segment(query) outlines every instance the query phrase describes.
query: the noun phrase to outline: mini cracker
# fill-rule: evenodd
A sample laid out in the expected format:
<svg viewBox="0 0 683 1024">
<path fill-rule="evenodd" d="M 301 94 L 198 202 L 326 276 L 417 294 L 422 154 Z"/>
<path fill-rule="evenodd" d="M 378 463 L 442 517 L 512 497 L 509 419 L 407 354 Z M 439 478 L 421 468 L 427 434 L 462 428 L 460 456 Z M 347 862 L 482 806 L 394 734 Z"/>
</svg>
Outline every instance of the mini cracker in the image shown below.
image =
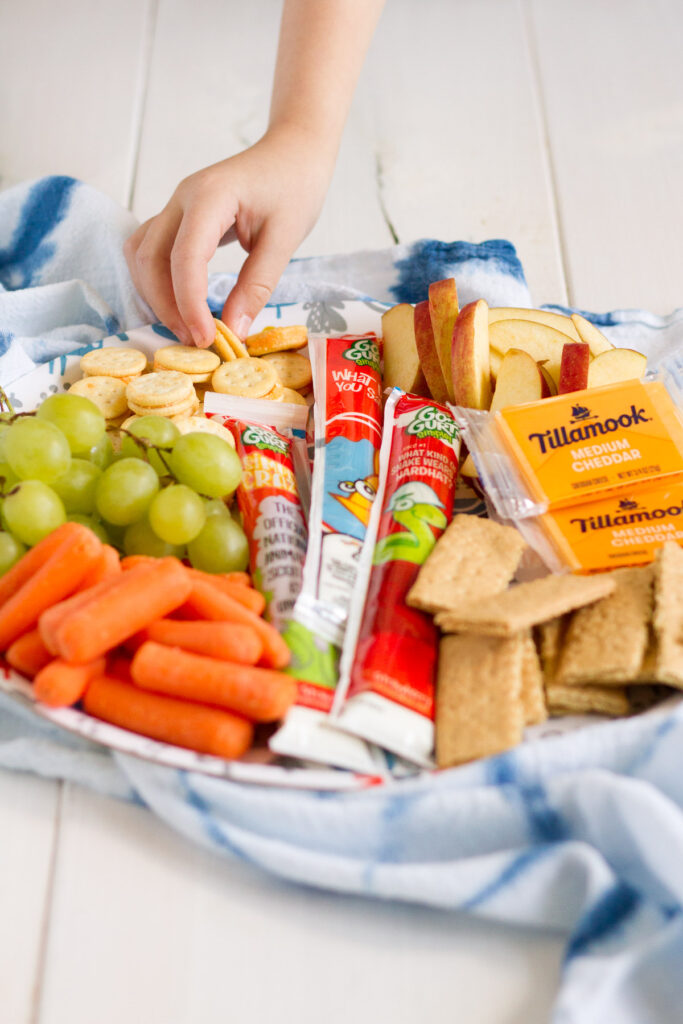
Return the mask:
<svg viewBox="0 0 683 1024">
<path fill-rule="evenodd" d="M 506 591 L 473 603 L 468 607 L 439 613 L 435 620 L 437 625 L 446 632 L 470 631 L 491 636 L 509 636 L 607 596 L 614 591 L 615 584 L 610 575 L 581 576 L 565 575 L 550 575 L 511 587 Z"/>
<path fill-rule="evenodd" d="M 118 378 L 135 377 L 142 373 L 146 368 L 147 358 L 142 352 L 133 348 L 123 347 L 106 347 L 87 352 L 80 360 L 80 368 L 85 376 L 106 376 Z"/>
<path fill-rule="evenodd" d="M 222 424 L 204 416 L 189 415 L 185 414 L 174 417 L 173 421 L 178 428 L 181 434 L 193 433 L 197 432 L 204 433 L 208 433 L 220 437 L 234 448 L 235 442 L 232 433 Z"/>
<path fill-rule="evenodd" d="M 214 373 L 212 379 L 212 385 L 216 392 L 251 398 L 262 398 L 272 389 L 277 382 L 277 376 L 274 370 L 265 361 L 254 358 L 245 358 L 222 364 Z"/>
<path fill-rule="evenodd" d="M 261 356 L 272 353 L 301 348 L 308 344 L 308 335 L 307 328 L 302 325 L 291 325 L 293 326 L 267 327 L 258 333 L 250 336 L 245 340 L 249 356 Z"/>
<path fill-rule="evenodd" d="M 107 420 L 114 419 L 125 414 L 127 410 L 126 390 L 129 385 L 114 377 L 106 376 L 91 376 L 74 382 L 69 389 L 70 393 L 83 396 L 91 400 L 100 410 Z"/>
<path fill-rule="evenodd" d="M 159 371 L 144 375 L 131 382 L 127 387 L 128 402 L 132 410 L 134 404 L 152 410 L 158 407 L 165 407 L 182 402 L 195 395 L 192 383 L 185 374 L 175 371 Z"/>
<path fill-rule="evenodd" d="M 308 406 L 309 403 L 306 400 L 299 392 L 290 388 L 284 387 L 282 389 L 282 395 L 278 400 L 284 403 Z"/>
<path fill-rule="evenodd" d="M 638 678 L 648 645 L 650 623 L 653 607 L 653 567 L 645 566 L 637 568 L 624 568 L 613 571 L 611 577 L 615 583 L 615 590 L 611 595 L 575 612 L 570 618 L 555 681 L 562 685 L 597 683 L 602 685 L 627 683 Z"/>
<path fill-rule="evenodd" d="M 169 418 L 186 413 L 191 415 L 198 409 L 199 405 L 195 393 L 183 401 L 164 406 L 147 407 L 138 405 L 129 399 L 128 403 L 131 411 L 140 416 L 155 415 Z"/>
<path fill-rule="evenodd" d="M 128 430 L 132 424 L 141 418 L 141 417 L 136 414 L 134 414 L 127 417 L 121 424 L 120 429 L 124 430 Z"/>
<path fill-rule="evenodd" d="M 522 646 L 521 688 L 520 695 L 524 713 L 524 724 L 528 726 L 538 724 L 546 720 L 547 714 L 544 691 L 544 677 L 536 646 L 530 632 L 523 635 Z"/>
<path fill-rule="evenodd" d="M 469 635 L 460 635 L 443 638 L 440 645 L 436 705 L 436 759 L 439 767 L 443 768 L 499 753 L 521 742 L 524 721 L 524 713 L 520 695 L 521 691 L 523 645 L 520 636 L 506 639 Z"/>
<path fill-rule="evenodd" d="M 673 541 L 668 541 L 658 552 L 655 564 L 655 604 L 653 618 L 653 628 L 657 643 L 655 662 L 656 680 L 683 690 L 683 550 Z"/>
<path fill-rule="evenodd" d="M 272 388 L 263 398 L 272 401 L 277 401 L 279 402 L 283 400 L 284 389 L 282 385 L 278 380 Z"/>
<path fill-rule="evenodd" d="M 514 575 L 526 545 L 521 535 L 514 527 L 504 526 L 490 520 L 471 515 L 461 514 L 455 516 L 424 563 L 414 584 L 407 596 L 407 604 L 431 613 L 470 605 L 474 601 L 496 594 L 504 590 Z"/>
<path fill-rule="evenodd" d="M 155 370 L 173 370 L 194 376 L 211 374 L 220 365 L 221 359 L 215 352 L 205 349 L 180 345 L 171 345 L 157 350 L 154 355 L 154 364 Z"/>
<path fill-rule="evenodd" d="M 622 717 L 628 715 L 631 709 L 629 700 L 623 687 L 593 685 L 589 686 L 565 686 L 552 683 L 545 691 L 550 717 L 572 714 L 597 713 L 613 717 Z"/>
<path fill-rule="evenodd" d="M 273 367 L 281 384 L 286 387 L 297 390 L 309 387 L 312 382 L 311 364 L 309 359 L 296 352 L 285 351 L 283 352 L 276 352 L 264 355 L 261 358 Z"/>
<path fill-rule="evenodd" d="M 230 328 L 221 321 L 214 317 L 216 328 L 216 334 L 213 342 L 213 346 L 220 358 L 226 361 L 232 361 L 238 358 L 246 358 L 249 354 L 245 345 Z"/>
<path fill-rule="evenodd" d="M 540 624 L 535 628 L 538 650 L 546 687 L 554 682 L 561 653 L 564 636 L 569 616 L 562 616 Z"/>
</svg>

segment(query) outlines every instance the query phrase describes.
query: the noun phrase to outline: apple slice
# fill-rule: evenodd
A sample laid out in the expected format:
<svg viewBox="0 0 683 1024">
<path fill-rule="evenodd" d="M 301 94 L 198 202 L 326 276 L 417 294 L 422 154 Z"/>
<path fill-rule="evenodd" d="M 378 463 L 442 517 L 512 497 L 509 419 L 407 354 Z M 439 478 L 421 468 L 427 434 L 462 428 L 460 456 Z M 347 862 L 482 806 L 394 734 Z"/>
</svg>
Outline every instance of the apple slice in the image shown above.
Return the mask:
<svg viewBox="0 0 683 1024">
<path fill-rule="evenodd" d="M 511 348 L 523 349 L 537 361 L 544 361 L 547 370 L 556 384 L 558 383 L 563 344 L 573 341 L 570 337 L 543 323 L 518 319 L 499 320 L 489 325 L 489 338 L 491 347 L 504 355 Z"/>
<path fill-rule="evenodd" d="M 503 358 L 503 354 L 493 347 L 489 346 L 489 352 L 490 374 L 492 384 L 495 384 L 500 367 Z"/>
<path fill-rule="evenodd" d="M 552 397 L 558 394 L 556 383 L 555 382 L 546 368 L 544 361 L 537 361 L 538 368 L 544 380 L 545 385 L 543 397 Z"/>
<path fill-rule="evenodd" d="M 494 307 L 489 310 L 489 325 L 502 320 L 517 319 L 544 324 L 567 335 L 572 340 L 578 341 L 582 340 L 577 328 L 568 316 L 544 310 L 510 307 Z"/>
<path fill-rule="evenodd" d="M 547 386 L 537 362 L 525 351 L 517 349 L 510 349 L 502 360 L 490 409 L 492 413 L 508 407 L 520 405 L 541 400 Z"/>
<path fill-rule="evenodd" d="M 389 387 L 396 386 L 407 392 L 427 397 L 428 391 L 417 350 L 414 329 L 414 310 L 411 304 L 401 303 L 386 311 L 382 316 L 383 351 L 384 367 L 384 384 Z"/>
<path fill-rule="evenodd" d="M 568 342 L 563 348 L 557 394 L 563 394 L 586 389 L 588 385 L 588 378 L 591 355 L 589 345 L 584 342 Z"/>
<path fill-rule="evenodd" d="M 443 403 L 447 402 L 449 397 L 441 367 L 430 316 L 429 301 L 425 300 L 416 304 L 414 311 L 414 328 L 417 351 L 420 362 L 429 391 L 436 402 Z"/>
<path fill-rule="evenodd" d="M 454 277 L 430 283 L 428 292 L 429 310 L 433 333 L 442 373 L 450 401 L 454 401 L 454 395 L 452 381 L 452 339 L 455 323 L 459 310 L 456 285 Z"/>
<path fill-rule="evenodd" d="M 491 401 L 491 383 L 490 376 L 488 306 L 484 299 L 480 299 L 466 305 L 459 313 L 453 333 L 452 346 L 453 389 L 456 404 L 477 409 L 488 409 Z"/>
<path fill-rule="evenodd" d="M 572 314 L 571 319 L 575 327 L 581 341 L 589 345 L 591 353 L 593 357 L 612 350 L 614 346 L 591 322 L 578 314 Z"/>
<path fill-rule="evenodd" d="M 478 473 L 472 456 L 469 453 L 461 466 L 459 471 L 461 476 L 467 477 L 471 479 L 478 478 Z"/>
<path fill-rule="evenodd" d="M 587 387 L 592 388 L 630 380 L 641 379 L 646 372 L 647 360 L 645 356 L 635 350 L 624 348 L 614 348 L 595 357 L 589 365 Z"/>
</svg>

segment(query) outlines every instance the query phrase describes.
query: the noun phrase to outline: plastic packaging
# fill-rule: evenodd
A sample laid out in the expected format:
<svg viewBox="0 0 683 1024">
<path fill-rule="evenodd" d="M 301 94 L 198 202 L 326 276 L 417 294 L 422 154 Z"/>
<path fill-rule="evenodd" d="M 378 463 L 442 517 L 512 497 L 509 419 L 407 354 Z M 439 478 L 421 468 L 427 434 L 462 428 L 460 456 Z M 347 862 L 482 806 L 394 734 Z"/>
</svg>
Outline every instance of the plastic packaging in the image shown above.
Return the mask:
<svg viewBox="0 0 683 1024">
<path fill-rule="evenodd" d="M 599 498 L 683 472 L 683 424 L 677 407 L 661 378 L 641 381 L 634 380 L 550 398 L 490 413 L 461 407 L 452 409 L 457 422 L 464 428 L 463 438 L 472 455 L 488 499 L 502 518 L 518 520 Z"/>
<path fill-rule="evenodd" d="M 452 517 L 461 434 L 449 410 L 428 400 L 393 390 L 386 404 L 380 463 L 379 489 L 361 558 L 359 592 L 367 579 L 367 596 L 353 605 L 342 655 L 340 677 L 333 710 L 338 726 L 414 763 L 432 768 L 434 691 L 439 632 L 428 615 L 406 605 L 405 598 L 427 556 Z"/>
</svg>

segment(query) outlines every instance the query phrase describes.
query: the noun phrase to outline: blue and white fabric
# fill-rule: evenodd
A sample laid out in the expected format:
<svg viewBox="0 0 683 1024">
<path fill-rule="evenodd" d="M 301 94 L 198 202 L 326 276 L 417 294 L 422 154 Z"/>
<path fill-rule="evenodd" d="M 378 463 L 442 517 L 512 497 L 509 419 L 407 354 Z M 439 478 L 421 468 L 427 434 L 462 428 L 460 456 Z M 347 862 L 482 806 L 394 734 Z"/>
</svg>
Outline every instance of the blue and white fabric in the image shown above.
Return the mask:
<svg viewBox="0 0 683 1024">
<path fill-rule="evenodd" d="M 566 961 L 553 1019 L 558 1024 L 659 1024 L 681 1020 L 683 944 L 683 709 L 666 709 L 525 745 L 510 753 L 456 769 L 347 795 L 247 786 L 155 766 L 90 745 L 40 720 L 5 697 L 0 697 L 0 766 L 79 782 L 107 795 L 140 802 L 174 828 L 220 855 L 241 858 L 302 885 L 459 910 L 490 919 L 561 930 L 567 934 Z M 135 225 L 130 215 L 93 189 L 67 178 L 50 178 L 0 193 L 0 381 L 4 386 L 33 366 L 103 336 L 150 322 L 153 316 L 132 288 L 121 252 L 122 241 Z M 292 262 L 272 301 L 324 303 L 333 314 L 335 301 L 354 298 L 413 302 L 425 299 L 428 282 L 455 275 L 463 303 L 481 295 L 494 305 L 532 304 L 515 248 L 505 240 L 475 244 L 427 240 L 380 251 Z M 664 318 L 639 310 L 587 315 L 614 341 L 644 351 L 655 361 L 683 344 L 683 308 Z M 210 281 L 210 305 L 219 309 L 235 278 L 222 273 Z"/>
</svg>

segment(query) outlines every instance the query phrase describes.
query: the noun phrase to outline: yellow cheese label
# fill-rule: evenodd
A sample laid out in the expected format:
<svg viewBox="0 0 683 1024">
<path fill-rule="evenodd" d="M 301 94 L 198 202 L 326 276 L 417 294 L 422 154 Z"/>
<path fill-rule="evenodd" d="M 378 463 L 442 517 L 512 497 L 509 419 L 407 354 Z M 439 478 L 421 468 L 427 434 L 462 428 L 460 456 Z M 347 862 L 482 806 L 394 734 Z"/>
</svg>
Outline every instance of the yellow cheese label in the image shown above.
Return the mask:
<svg viewBox="0 0 683 1024">
<path fill-rule="evenodd" d="M 498 427 L 533 498 L 553 509 L 581 502 L 626 487 L 683 472 L 683 426 L 677 407 L 660 381 L 629 381 L 621 383 L 564 395 L 521 406 L 507 408 L 495 414 Z"/>
<path fill-rule="evenodd" d="M 683 545 L 683 476 L 676 476 L 655 483 L 642 485 L 605 498 L 551 512 L 539 517 L 539 521 L 567 566 L 578 572 L 602 571 L 624 565 L 628 566 L 646 564 L 654 559 L 656 551 L 667 541 L 672 540 Z"/>
</svg>

